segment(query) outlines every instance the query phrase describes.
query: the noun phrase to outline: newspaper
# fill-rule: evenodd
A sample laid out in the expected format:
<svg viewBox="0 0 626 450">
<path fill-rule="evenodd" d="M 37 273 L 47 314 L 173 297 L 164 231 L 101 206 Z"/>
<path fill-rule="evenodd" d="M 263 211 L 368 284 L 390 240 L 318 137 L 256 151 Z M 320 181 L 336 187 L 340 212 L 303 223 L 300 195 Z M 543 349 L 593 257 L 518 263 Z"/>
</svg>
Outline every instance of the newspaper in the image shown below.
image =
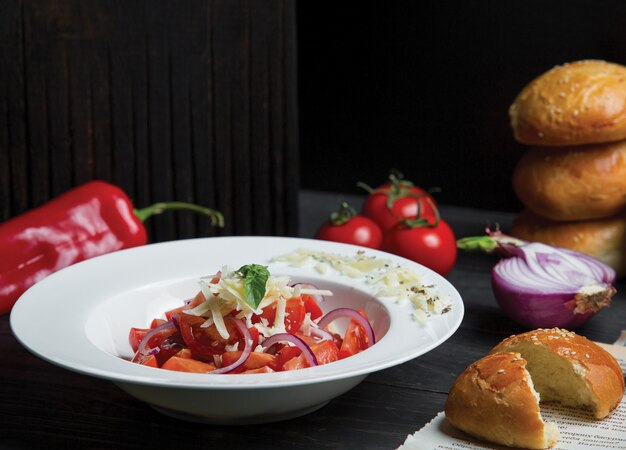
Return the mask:
<svg viewBox="0 0 626 450">
<path fill-rule="evenodd" d="M 617 449 L 626 450 L 626 395 L 619 406 L 614 410 L 610 416 L 602 420 L 596 420 L 588 413 L 554 404 L 541 405 L 541 413 L 545 422 L 556 422 L 559 427 L 560 438 L 553 450 L 610 450 Z M 511 448 L 484 443 L 455 428 L 446 421 L 445 412 L 440 412 L 435 418 L 415 434 L 408 436 L 405 443 L 396 450 L 506 450 Z M 615 344 L 599 344 L 616 357 L 626 376 L 626 331 L 623 331 L 621 336 Z"/>
</svg>

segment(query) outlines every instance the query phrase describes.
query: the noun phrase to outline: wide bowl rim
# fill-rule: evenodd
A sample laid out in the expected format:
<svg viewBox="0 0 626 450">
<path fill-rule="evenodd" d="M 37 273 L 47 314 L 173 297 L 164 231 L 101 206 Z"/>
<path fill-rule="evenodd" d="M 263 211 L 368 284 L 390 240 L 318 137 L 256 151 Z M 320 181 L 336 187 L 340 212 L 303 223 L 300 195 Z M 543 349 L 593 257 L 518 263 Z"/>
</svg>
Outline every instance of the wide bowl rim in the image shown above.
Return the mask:
<svg viewBox="0 0 626 450">
<path fill-rule="evenodd" d="M 119 251 L 87 260 L 58 271 L 34 285 L 21 296 L 11 312 L 10 325 L 17 340 L 31 352 L 49 362 L 75 372 L 119 383 L 183 389 L 268 389 L 330 382 L 364 375 L 398 365 L 424 354 L 440 345 L 456 332 L 464 316 L 464 306 L 460 295 L 453 285 L 440 275 L 419 264 L 392 254 L 352 245 L 303 238 L 262 236 L 230 236 L 187 239 L 152 244 Z M 84 363 L 86 357 L 72 358 L 52 350 L 50 341 L 38 337 L 29 323 L 40 310 L 44 315 L 54 309 L 64 318 L 76 313 L 76 320 L 85 319 L 106 296 L 106 292 L 80 303 L 73 299 L 68 303 L 53 307 L 43 299 L 49 292 L 62 289 L 64 285 L 80 277 L 90 277 L 103 268 L 121 270 L 142 260 L 153 262 L 155 255 L 219 245 L 233 248 L 239 245 L 284 249 L 314 248 L 333 253 L 350 254 L 361 252 L 415 268 L 448 297 L 452 303 L 452 312 L 431 318 L 423 329 L 410 315 L 412 305 L 400 305 L 387 300 L 379 300 L 389 313 L 390 325 L 387 334 L 371 348 L 349 358 L 326 365 L 295 371 L 245 375 L 223 375 L 195 374 L 169 371 L 136 365 L 103 351 L 93 354 L 92 365 Z M 400 339 L 405 340 L 407 334 L 433 333 L 432 321 L 445 320 L 444 332 L 434 337 L 430 343 L 413 348 L 402 347 L 402 351 L 397 351 Z M 71 324 L 71 333 L 62 336 L 84 353 L 93 343 L 84 343 L 87 338 L 84 328 Z M 39 324 L 39 334 L 44 334 L 55 326 L 63 325 L 58 317 Z M 328 276 L 335 283 L 347 283 L 348 278 L 331 272 Z M 300 273 L 312 269 L 284 266 L 287 273 Z M 269 256 L 274 257 L 286 252 L 279 251 Z M 357 288 L 364 289 L 364 285 L 356 283 Z M 93 280 L 88 278 L 85 283 Z"/>
</svg>

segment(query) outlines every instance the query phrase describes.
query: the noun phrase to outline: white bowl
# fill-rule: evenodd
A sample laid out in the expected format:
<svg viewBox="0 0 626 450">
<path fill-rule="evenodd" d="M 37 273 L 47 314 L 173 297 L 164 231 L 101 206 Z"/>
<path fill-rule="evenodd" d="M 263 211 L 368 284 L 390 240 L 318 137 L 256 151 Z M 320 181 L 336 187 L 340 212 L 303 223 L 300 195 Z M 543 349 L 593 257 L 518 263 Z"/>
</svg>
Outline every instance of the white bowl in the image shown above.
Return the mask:
<svg viewBox="0 0 626 450">
<path fill-rule="evenodd" d="M 425 327 L 412 319 L 413 305 L 374 298 L 370 284 L 334 272 L 321 275 L 315 269 L 271 262 L 271 258 L 302 248 L 353 256 L 361 247 L 306 239 L 262 237 L 227 237 L 186 240 L 150 245 L 117 252 L 85 261 L 62 270 L 40 281 L 22 296 L 11 311 L 11 327 L 18 340 L 31 351 L 45 360 L 77 372 L 110 380 L 128 393 L 146 402 L 159 411 L 183 419 L 212 423 L 264 423 L 292 418 L 314 411 L 358 384 L 370 373 L 399 364 L 423 354 L 441 344 L 456 331 L 463 317 L 463 302 L 454 287 L 441 276 L 411 261 L 382 252 L 366 250 L 368 254 L 415 267 L 422 275 L 425 283 L 434 285 L 437 292 L 451 299 L 452 310 L 445 314 L 431 317 Z M 364 309 L 373 323 L 377 343 L 359 354 L 330 364 L 295 371 L 247 375 L 217 375 L 176 372 L 133 364 L 127 360 L 133 355 L 127 337 L 131 327 L 147 327 L 151 320 L 196 294 L 198 278 L 217 271 L 224 265 L 235 268 L 248 263 L 267 264 L 273 275 L 287 274 L 295 281 L 306 281 L 335 292 L 321 306 L 327 310 L 342 306 Z"/>
</svg>

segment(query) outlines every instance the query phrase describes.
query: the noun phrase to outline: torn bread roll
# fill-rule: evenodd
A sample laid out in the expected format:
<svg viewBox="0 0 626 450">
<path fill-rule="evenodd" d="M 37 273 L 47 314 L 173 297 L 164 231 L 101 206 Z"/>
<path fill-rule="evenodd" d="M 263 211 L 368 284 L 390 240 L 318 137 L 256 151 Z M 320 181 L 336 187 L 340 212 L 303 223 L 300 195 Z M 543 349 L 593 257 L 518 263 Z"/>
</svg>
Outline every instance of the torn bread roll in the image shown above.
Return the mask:
<svg viewBox="0 0 626 450">
<path fill-rule="evenodd" d="M 621 65 L 598 60 L 583 60 L 557 66 L 531 81 L 519 94 L 510 107 L 509 113 L 515 139 L 522 144 L 545 146 L 563 146 L 615 141 L 626 139 L 626 67 Z"/>
<path fill-rule="evenodd" d="M 554 148 L 536 147 L 526 152 L 518 162 L 513 173 L 513 187 L 517 196 L 526 207 L 534 212 L 552 220 L 565 221 L 598 219 L 614 216 L 626 209 L 626 141 L 573 147 Z"/>
<path fill-rule="evenodd" d="M 550 220 L 527 210 L 519 214 L 514 220 L 508 234 L 514 237 L 530 242 L 539 242 L 558 247 L 566 248 L 586 254 L 602 261 L 614 269 L 618 277 L 626 276 L 626 214 L 605 219 L 571 222 L 562 222 Z"/>
<path fill-rule="evenodd" d="M 607 416 L 620 402 L 624 394 L 624 379 L 620 368 L 615 358 L 599 346 L 583 337 L 566 330 L 556 328 L 536 330 L 507 338 L 495 347 L 490 354 L 471 365 L 457 378 L 449 393 L 445 408 L 446 419 L 454 426 L 478 438 L 506 446 L 534 449 L 551 448 L 558 441 L 558 428 L 556 424 L 544 422 L 540 413 L 539 402 L 558 402 L 564 405 L 589 410 L 599 419 Z"/>
<path fill-rule="evenodd" d="M 478 438 L 510 447 L 519 447 L 533 449 L 544 449 L 553 446 L 559 438 L 557 425 L 550 423 L 546 424 L 540 416 L 539 397 L 534 388 L 532 379 L 526 368 L 526 362 L 519 353 L 500 353 L 486 356 L 468 367 L 458 378 L 450 390 L 445 406 L 446 419 L 454 426 Z"/>
<path fill-rule="evenodd" d="M 571 331 L 556 328 L 552 329 L 540 329 L 509 337 L 496 346 L 491 353 L 496 354 L 500 352 L 519 352 L 527 362 L 527 368 L 532 377 L 535 388 L 541 395 L 541 400 L 545 402 L 555 401 L 563 405 L 589 410 L 598 420 L 608 416 L 612 410 L 616 408 L 624 396 L 624 377 L 617 361 L 611 354 L 593 342 Z"/>
</svg>

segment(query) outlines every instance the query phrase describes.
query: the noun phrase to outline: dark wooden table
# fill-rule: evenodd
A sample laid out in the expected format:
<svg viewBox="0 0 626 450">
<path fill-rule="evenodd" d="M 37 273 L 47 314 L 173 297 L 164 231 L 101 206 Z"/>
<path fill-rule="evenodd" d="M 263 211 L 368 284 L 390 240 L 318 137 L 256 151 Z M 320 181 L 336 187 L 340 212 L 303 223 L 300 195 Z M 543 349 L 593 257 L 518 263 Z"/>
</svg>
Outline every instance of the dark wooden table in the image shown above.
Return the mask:
<svg viewBox="0 0 626 450">
<path fill-rule="evenodd" d="M 145 404 L 127 395 L 110 382 L 81 375 L 59 368 L 34 356 L 18 344 L 10 330 L 8 316 L 0 317 L 0 449 L 56 448 L 141 449 L 153 448 L 184 449 L 207 448 L 299 449 L 394 449 L 402 443 L 407 435 L 420 428 L 442 410 L 448 390 L 458 374 L 469 364 L 482 356 L 501 339 L 524 330 L 502 315 L 491 293 L 489 272 L 496 259 L 488 255 L 460 254 L 457 265 L 448 277 L 462 295 L 467 310 L 461 327 L 447 342 L 427 354 L 399 366 L 371 375 L 361 384 L 315 413 L 281 423 L 253 426 L 211 426 L 178 421 L 159 414 Z M 621 282 L 611 308 L 600 313 L 577 331 L 594 340 L 612 342 L 626 325 L 626 284 Z M 459 236 L 480 234 L 487 224 L 499 222 L 505 231 L 512 218 L 511 214 L 443 206 L 443 215 Z M 301 194 L 301 236 L 310 238 L 323 217 L 336 206 L 339 199 L 347 199 L 358 207 L 361 198 L 305 192 Z M 40 320 L 54 320 L 54 318 L 33 318 L 33 327 Z"/>
</svg>

